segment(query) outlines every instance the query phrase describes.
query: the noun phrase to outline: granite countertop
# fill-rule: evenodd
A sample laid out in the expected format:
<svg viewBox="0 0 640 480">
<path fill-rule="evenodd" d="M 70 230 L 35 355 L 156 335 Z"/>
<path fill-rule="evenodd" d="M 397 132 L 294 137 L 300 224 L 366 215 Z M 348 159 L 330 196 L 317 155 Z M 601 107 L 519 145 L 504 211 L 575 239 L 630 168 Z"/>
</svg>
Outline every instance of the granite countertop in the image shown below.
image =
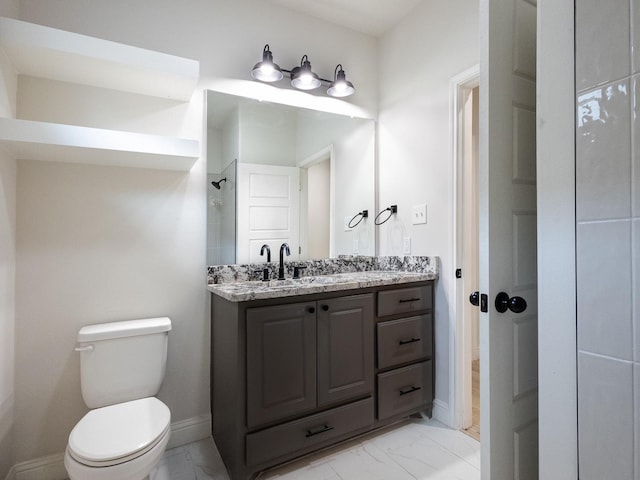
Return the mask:
<svg viewBox="0 0 640 480">
<path fill-rule="evenodd" d="M 391 285 L 438 279 L 436 271 L 422 272 L 394 271 L 361 271 L 359 272 L 339 273 L 324 275 L 303 277 L 299 279 L 288 278 L 284 280 L 254 281 L 240 281 L 208 285 L 209 291 L 232 302 L 237 302 L 261 299 L 266 299 L 327 292 L 357 289 L 375 286 Z"/>
</svg>

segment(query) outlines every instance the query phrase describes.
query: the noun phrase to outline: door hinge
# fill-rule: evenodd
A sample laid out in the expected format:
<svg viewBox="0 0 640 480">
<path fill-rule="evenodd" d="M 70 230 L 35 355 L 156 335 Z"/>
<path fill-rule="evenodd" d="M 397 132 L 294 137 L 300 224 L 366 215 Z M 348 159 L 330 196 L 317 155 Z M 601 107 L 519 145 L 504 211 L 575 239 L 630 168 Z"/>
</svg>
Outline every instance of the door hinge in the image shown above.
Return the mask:
<svg viewBox="0 0 640 480">
<path fill-rule="evenodd" d="M 455 277 L 458 279 L 462 278 L 462 269 L 459 268 L 455 270 Z"/>
</svg>

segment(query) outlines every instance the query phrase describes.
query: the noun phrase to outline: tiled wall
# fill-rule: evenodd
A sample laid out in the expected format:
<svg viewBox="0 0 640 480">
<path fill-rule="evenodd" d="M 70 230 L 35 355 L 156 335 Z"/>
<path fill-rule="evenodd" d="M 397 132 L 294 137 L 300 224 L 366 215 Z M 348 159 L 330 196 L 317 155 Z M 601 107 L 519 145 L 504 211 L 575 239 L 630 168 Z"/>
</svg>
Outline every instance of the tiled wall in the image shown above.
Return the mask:
<svg viewBox="0 0 640 480">
<path fill-rule="evenodd" d="M 576 150 L 578 390 L 579 471 L 581 480 L 608 478 L 619 480 L 640 480 L 640 290 L 636 284 L 640 279 L 640 84 L 640 0 L 576 0 L 576 81 L 577 103 Z"/>
</svg>

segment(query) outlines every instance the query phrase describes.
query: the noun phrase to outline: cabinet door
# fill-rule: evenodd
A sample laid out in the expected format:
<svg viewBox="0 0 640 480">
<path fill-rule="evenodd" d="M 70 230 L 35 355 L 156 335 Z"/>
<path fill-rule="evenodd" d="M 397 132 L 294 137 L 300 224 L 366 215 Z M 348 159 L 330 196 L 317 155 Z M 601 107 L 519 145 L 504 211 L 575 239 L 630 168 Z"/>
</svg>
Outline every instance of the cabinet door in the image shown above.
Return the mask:
<svg viewBox="0 0 640 480">
<path fill-rule="evenodd" d="M 264 307 L 247 309 L 247 424 L 249 428 L 313 409 L 316 405 L 316 325 L 315 302 L 309 303 Z"/>
<path fill-rule="evenodd" d="M 373 338 L 374 318 L 374 303 L 372 294 L 366 294 L 319 301 L 318 306 L 318 405 L 325 405 L 351 398 L 372 393 L 374 380 L 373 369 L 374 342 Z"/>
</svg>

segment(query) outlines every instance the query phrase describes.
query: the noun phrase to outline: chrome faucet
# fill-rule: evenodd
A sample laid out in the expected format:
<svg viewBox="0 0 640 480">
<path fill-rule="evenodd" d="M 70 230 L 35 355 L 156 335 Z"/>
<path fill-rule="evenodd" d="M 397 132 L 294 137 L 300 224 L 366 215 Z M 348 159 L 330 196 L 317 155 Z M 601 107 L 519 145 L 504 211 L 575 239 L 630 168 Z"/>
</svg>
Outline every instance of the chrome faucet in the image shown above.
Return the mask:
<svg viewBox="0 0 640 480">
<path fill-rule="evenodd" d="M 263 244 L 260 251 L 260 255 L 263 256 L 266 249 L 267 255 L 267 262 L 271 262 L 271 255 L 270 248 L 268 244 Z"/>
<path fill-rule="evenodd" d="M 285 279 L 284 272 L 284 260 L 283 255 L 286 251 L 286 255 L 289 256 L 290 254 L 290 249 L 288 244 L 287 243 L 283 243 L 280 248 L 279 261 L 278 280 L 283 280 Z"/>
</svg>

